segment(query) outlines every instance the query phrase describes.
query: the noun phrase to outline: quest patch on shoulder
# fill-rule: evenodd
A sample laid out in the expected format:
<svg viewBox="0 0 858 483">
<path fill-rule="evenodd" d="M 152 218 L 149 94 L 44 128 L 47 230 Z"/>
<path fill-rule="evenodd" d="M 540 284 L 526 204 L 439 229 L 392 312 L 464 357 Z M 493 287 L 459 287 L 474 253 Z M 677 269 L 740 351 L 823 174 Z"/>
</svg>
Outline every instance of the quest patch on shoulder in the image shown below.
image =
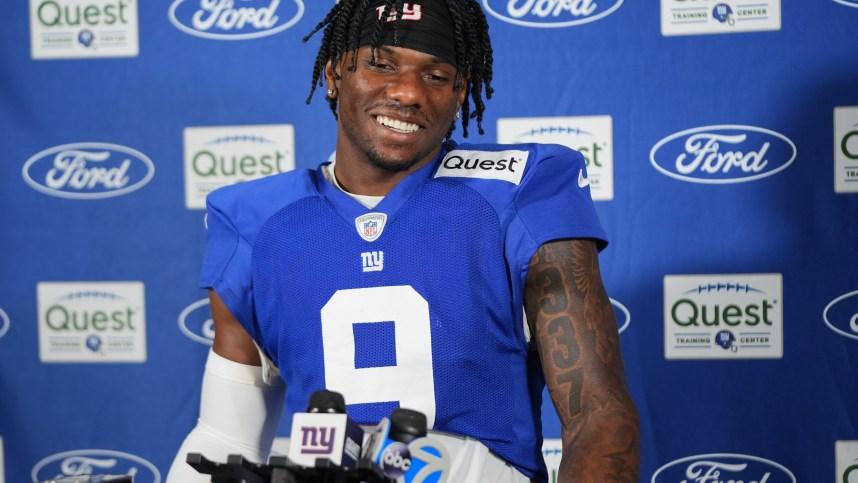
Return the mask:
<svg viewBox="0 0 858 483">
<path fill-rule="evenodd" d="M 446 155 L 436 173 L 434 177 L 460 177 L 486 179 L 494 179 L 506 181 L 516 185 L 520 184 L 528 158 L 529 152 L 519 150 L 497 151 L 477 151 L 453 150 Z"/>
</svg>

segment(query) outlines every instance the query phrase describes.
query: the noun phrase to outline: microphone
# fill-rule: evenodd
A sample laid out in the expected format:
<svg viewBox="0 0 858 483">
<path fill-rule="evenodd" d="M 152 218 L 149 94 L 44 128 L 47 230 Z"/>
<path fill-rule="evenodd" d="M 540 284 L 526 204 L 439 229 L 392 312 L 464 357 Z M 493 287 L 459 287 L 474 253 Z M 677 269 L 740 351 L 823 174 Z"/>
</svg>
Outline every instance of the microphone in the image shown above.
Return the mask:
<svg viewBox="0 0 858 483">
<path fill-rule="evenodd" d="M 440 443 L 427 436 L 427 419 L 423 413 L 405 408 L 396 408 L 389 418 L 384 418 L 370 436 L 363 457 L 381 468 L 387 476 L 397 479 L 401 478 L 406 483 L 421 483 L 425 482 L 442 483 L 446 482 L 449 476 L 452 459 L 447 449 Z"/>
<path fill-rule="evenodd" d="M 326 458 L 335 466 L 350 467 L 357 466 L 360 456 L 364 430 L 346 415 L 344 398 L 340 393 L 324 390 L 314 392 L 308 403 L 307 413 L 296 413 L 293 417 L 288 458 L 293 463 L 305 466 L 315 466 L 317 458 Z"/>
</svg>

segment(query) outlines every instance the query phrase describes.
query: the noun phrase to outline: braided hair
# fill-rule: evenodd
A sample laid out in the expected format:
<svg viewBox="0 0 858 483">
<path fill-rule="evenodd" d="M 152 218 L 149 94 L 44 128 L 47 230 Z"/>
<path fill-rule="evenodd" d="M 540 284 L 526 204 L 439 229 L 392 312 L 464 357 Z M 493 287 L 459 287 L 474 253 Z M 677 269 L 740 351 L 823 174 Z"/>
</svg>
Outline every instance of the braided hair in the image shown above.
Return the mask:
<svg viewBox="0 0 858 483">
<path fill-rule="evenodd" d="M 465 77 L 469 78 L 469 94 L 474 103 L 473 112 L 467 95 L 461 107 L 463 136 L 467 138 L 469 119 L 476 119 L 478 133 L 484 134 L 482 123 L 485 106 L 482 95 L 484 89 L 486 99 L 490 99 L 493 92 L 491 85 L 493 55 L 486 18 L 477 0 L 439 0 L 446 3 L 454 26 L 454 38 L 456 55 L 455 62 L 457 73 L 455 89 L 463 88 Z M 373 0 L 340 0 L 303 40 L 305 44 L 314 34 L 323 29 L 322 40 L 313 68 L 311 89 L 305 103 L 310 104 L 316 88 L 323 86 L 323 75 L 328 60 L 333 64 L 335 78 L 340 79 L 337 67 L 345 54 L 358 52 L 362 24 L 367 10 Z M 403 0 L 385 0 L 385 12 L 398 12 L 394 29 L 398 27 L 403 11 Z M 370 45 L 377 48 L 381 46 L 384 19 L 380 19 L 375 27 Z M 333 116 L 337 119 L 337 98 L 327 97 Z M 454 121 L 444 137 L 448 142 L 456 126 Z M 356 55 L 347 70 L 354 71 L 356 64 Z M 374 51 L 370 62 L 375 62 Z"/>
</svg>

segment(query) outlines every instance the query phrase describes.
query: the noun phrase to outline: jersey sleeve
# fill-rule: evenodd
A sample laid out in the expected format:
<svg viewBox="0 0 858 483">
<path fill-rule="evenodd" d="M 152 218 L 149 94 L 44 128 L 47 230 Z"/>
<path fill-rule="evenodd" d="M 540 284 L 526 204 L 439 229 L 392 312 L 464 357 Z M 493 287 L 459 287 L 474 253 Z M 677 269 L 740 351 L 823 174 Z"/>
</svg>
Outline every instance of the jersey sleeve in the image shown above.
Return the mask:
<svg viewBox="0 0 858 483">
<path fill-rule="evenodd" d="M 591 196 L 585 161 L 581 153 L 559 145 L 537 145 L 535 151 L 535 162 L 522 180 L 514 201 L 515 210 L 519 222 L 530 242 L 528 260 L 539 246 L 553 240 L 568 238 L 590 238 L 595 240 L 600 251 L 608 245 L 606 233 L 599 220 Z"/>
<path fill-rule="evenodd" d="M 254 340 L 259 340 L 253 316 L 253 305 L 251 264 L 252 246 L 236 227 L 229 212 L 236 209 L 228 201 L 216 195 L 216 191 L 207 198 L 207 225 L 206 248 L 199 283 L 200 288 L 211 288 L 218 294 L 233 315 L 249 333 Z"/>
</svg>

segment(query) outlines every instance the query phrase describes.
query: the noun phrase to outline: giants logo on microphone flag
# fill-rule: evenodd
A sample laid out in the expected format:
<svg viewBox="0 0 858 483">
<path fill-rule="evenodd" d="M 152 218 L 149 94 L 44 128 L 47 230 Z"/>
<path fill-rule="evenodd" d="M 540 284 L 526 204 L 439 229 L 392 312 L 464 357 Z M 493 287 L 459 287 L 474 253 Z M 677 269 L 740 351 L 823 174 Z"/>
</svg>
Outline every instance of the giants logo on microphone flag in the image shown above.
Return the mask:
<svg viewBox="0 0 858 483">
<path fill-rule="evenodd" d="M 317 458 L 327 458 L 334 464 L 340 466 L 355 466 L 360 456 L 361 444 L 363 440 L 363 431 L 360 426 L 350 420 L 346 414 L 320 413 L 296 413 L 293 418 L 290 439 L 290 449 L 288 455 L 291 461 L 297 464 L 307 466 L 314 466 Z"/>
</svg>

